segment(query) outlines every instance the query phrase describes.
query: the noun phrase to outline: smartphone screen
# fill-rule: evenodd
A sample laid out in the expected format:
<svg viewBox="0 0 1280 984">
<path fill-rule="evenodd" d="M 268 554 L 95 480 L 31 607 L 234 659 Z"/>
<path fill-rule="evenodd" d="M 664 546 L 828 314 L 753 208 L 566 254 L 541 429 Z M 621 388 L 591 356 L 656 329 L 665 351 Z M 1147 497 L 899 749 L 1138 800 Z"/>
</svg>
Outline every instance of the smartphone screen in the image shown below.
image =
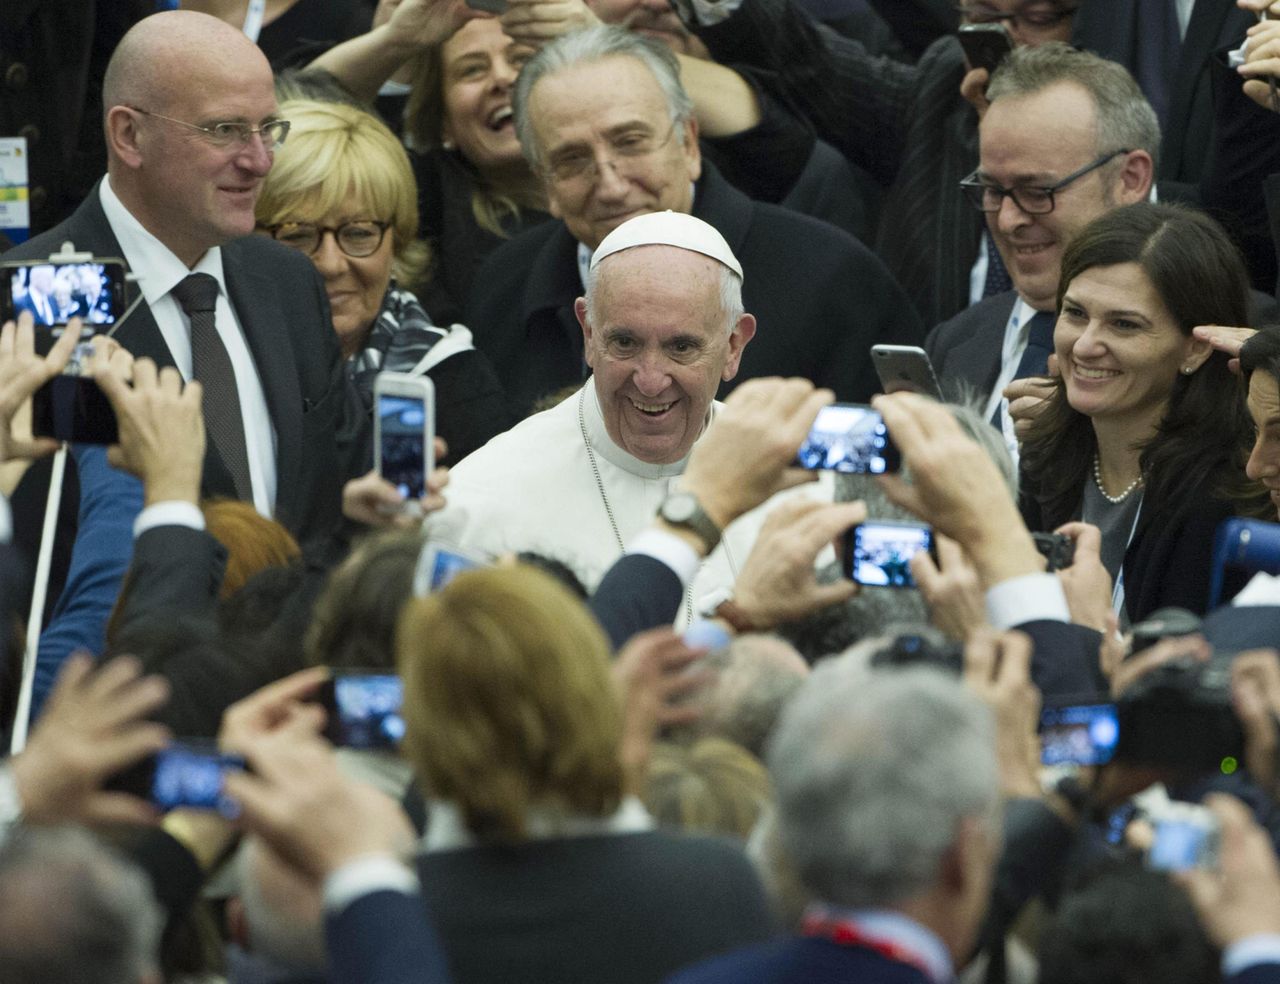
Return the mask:
<svg viewBox="0 0 1280 984">
<path fill-rule="evenodd" d="M 847 535 L 845 550 L 846 574 L 859 585 L 898 588 L 914 588 L 915 584 L 910 568 L 911 558 L 921 551 L 931 551 L 933 543 L 931 528 L 922 524 L 880 521 L 869 521 L 852 528 Z"/>
<path fill-rule="evenodd" d="M 395 748 L 405 733 L 402 715 L 403 687 L 400 678 L 391 674 L 363 673 L 340 674 L 334 676 L 322 690 L 321 698 L 329 714 L 326 734 L 335 745 L 363 749 Z"/>
<path fill-rule="evenodd" d="M 1164 871 L 1180 871 L 1195 868 L 1215 868 L 1217 864 L 1220 833 L 1216 818 L 1204 808 L 1197 808 L 1204 811 L 1204 815 L 1155 818 L 1153 839 L 1146 856 L 1147 866 Z"/>
<path fill-rule="evenodd" d="M 892 442 L 880 414 L 869 406 L 837 403 L 824 407 L 819 413 L 797 456 L 797 464 L 809 470 L 829 470 L 850 474 L 881 474 L 899 471 L 901 461 L 900 454 Z"/>
<path fill-rule="evenodd" d="M 123 313 L 124 289 L 124 268 L 119 262 L 88 262 L 63 264 L 42 263 L 5 266 L 3 320 L 15 319 L 23 311 L 29 311 L 36 325 L 51 327 L 65 324 L 78 316 L 87 325 L 112 326 Z"/>
<path fill-rule="evenodd" d="M 427 408 L 423 398 L 379 393 L 376 410 L 379 419 L 380 463 L 382 477 L 393 484 L 406 500 L 417 500 L 426 493 L 426 466 L 425 427 Z"/>
<path fill-rule="evenodd" d="M 452 548 L 429 542 L 421 553 L 415 573 L 414 584 L 415 594 L 421 597 L 441 589 L 462 572 L 490 565 L 486 560 L 460 552 Z"/>
<path fill-rule="evenodd" d="M 239 813 L 238 804 L 227 796 L 224 790 L 224 776 L 231 770 L 244 771 L 245 765 L 243 758 L 183 744 L 173 744 L 157 754 L 150 792 L 152 802 L 165 811 L 182 808 L 216 811 L 224 816 L 233 817 Z"/>
<path fill-rule="evenodd" d="M 1102 765 L 1110 761 L 1114 753 L 1119 734 L 1118 722 L 1115 706 L 1111 704 L 1090 704 L 1049 707 L 1042 708 L 1040 734 L 1042 746 L 1041 760 L 1044 765 Z"/>
</svg>

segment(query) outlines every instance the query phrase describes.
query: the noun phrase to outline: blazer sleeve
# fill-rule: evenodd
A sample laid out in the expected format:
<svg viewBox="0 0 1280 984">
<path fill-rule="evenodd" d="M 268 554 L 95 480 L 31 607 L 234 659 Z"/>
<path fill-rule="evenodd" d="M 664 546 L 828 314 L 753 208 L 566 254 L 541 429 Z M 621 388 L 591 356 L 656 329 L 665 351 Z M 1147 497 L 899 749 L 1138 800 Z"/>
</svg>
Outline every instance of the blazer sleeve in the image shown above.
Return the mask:
<svg viewBox="0 0 1280 984">
<path fill-rule="evenodd" d="M 329 963 L 329 980 L 334 984 L 446 984 L 450 980 L 441 943 L 420 895 L 382 889 L 357 899 L 337 913 L 326 916 L 324 930 Z"/>
<path fill-rule="evenodd" d="M 1107 692 L 1108 685 L 1101 672 L 1099 657 L 1101 634 L 1084 626 L 1048 620 L 1036 620 L 1015 627 L 1031 637 L 1034 646 L 1030 676 L 1046 702 L 1063 701 Z"/>
<path fill-rule="evenodd" d="M 190 616 L 214 618 L 226 560 L 226 549 L 206 531 L 178 525 L 165 525 L 146 530 L 136 541 L 118 616 L 117 638 L 125 637 L 131 627 L 160 611 Z"/>
<path fill-rule="evenodd" d="M 589 603 L 591 610 L 607 634 L 615 651 L 638 632 L 672 623 L 678 613 L 684 590 L 676 573 L 664 563 L 644 554 L 627 554 L 618 560 L 606 573 Z"/>
</svg>

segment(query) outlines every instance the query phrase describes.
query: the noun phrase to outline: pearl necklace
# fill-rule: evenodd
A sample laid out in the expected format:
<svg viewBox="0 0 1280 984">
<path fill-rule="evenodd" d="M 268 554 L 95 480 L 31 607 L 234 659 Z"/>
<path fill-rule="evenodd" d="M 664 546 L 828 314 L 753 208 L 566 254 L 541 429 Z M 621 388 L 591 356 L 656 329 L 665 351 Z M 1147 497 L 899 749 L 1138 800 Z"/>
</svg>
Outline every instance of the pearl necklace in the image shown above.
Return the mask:
<svg viewBox="0 0 1280 984">
<path fill-rule="evenodd" d="M 1137 488 L 1144 482 L 1141 475 L 1137 478 L 1117 496 L 1112 496 L 1107 493 L 1102 481 L 1100 467 L 1100 456 L 1095 452 L 1093 467 L 1095 483 L 1099 492 L 1105 500 L 1114 505 L 1120 504 Z"/>
</svg>

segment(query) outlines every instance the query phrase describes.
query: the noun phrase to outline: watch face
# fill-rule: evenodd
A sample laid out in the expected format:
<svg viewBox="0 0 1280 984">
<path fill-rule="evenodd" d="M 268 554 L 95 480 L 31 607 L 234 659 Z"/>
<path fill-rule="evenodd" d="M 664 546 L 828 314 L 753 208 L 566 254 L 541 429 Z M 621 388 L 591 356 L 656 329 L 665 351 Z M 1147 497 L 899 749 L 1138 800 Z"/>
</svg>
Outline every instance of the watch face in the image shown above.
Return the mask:
<svg viewBox="0 0 1280 984">
<path fill-rule="evenodd" d="M 686 494 L 678 494 L 670 497 L 667 501 L 664 511 L 666 518 L 673 522 L 687 522 L 695 513 L 697 506 L 692 497 Z"/>
</svg>

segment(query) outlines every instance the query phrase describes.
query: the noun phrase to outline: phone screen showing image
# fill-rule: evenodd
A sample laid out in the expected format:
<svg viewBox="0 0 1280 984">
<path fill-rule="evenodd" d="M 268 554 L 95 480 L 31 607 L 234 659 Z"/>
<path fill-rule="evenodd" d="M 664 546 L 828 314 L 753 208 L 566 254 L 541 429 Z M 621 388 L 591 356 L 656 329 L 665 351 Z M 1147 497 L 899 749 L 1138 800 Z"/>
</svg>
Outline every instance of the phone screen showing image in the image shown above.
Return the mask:
<svg viewBox="0 0 1280 984">
<path fill-rule="evenodd" d="M 380 463 L 382 477 L 393 484 L 406 500 L 417 500 L 426 493 L 426 456 L 425 437 L 426 407 L 422 398 L 383 394 L 378 395 L 377 411 L 379 419 Z"/>
<path fill-rule="evenodd" d="M 215 811 L 227 817 L 238 815 L 238 805 L 224 793 L 224 777 L 229 770 L 244 771 L 245 765 L 243 758 L 181 745 L 172 745 L 157 754 L 151 788 L 151 801 L 164 810 L 186 808 Z"/>
<path fill-rule="evenodd" d="M 330 708 L 329 735 L 334 744 L 355 748 L 371 749 L 396 747 L 404 735 L 404 724 L 401 712 L 403 701 L 403 687 L 400 678 L 390 674 L 352 674 L 335 676 L 332 682 L 332 699 Z"/>
<path fill-rule="evenodd" d="M 850 474 L 882 474 L 899 471 L 900 454 L 892 442 L 880 414 L 869 406 L 837 403 L 826 406 L 819 413 L 805 441 L 797 453 L 797 465 L 810 470 L 829 470 Z"/>
<path fill-rule="evenodd" d="M 932 550 L 932 529 L 920 524 L 869 521 L 851 528 L 846 545 L 846 562 L 849 576 L 856 583 L 867 586 L 899 588 L 914 588 L 915 584 L 910 568 L 911 559 L 919 552 Z"/>
<path fill-rule="evenodd" d="M 1040 735 L 1042 748 L 1041 762 L 1045 765 L 1104 765 L 1112 759 L 1118 739 L 1119 731 L 1116 709 L 1113 704 L 1091 704 L 1050 707 L 1043 708 L 1041 715 Z"/>
<path fill-rule="evenodd" d="M 67 324 L 73 317 L 80 317 L 85 325 L 106 326 L 114 324 L 122 314 L 124 271 L 120 263 L 43 263 L 9 267 L 4 271 L 7 275 L 7 302 L 3 320 L 15 319 L 23 311 L 30 311 L 35 325 L 50 327 Z"/>
</svg>

